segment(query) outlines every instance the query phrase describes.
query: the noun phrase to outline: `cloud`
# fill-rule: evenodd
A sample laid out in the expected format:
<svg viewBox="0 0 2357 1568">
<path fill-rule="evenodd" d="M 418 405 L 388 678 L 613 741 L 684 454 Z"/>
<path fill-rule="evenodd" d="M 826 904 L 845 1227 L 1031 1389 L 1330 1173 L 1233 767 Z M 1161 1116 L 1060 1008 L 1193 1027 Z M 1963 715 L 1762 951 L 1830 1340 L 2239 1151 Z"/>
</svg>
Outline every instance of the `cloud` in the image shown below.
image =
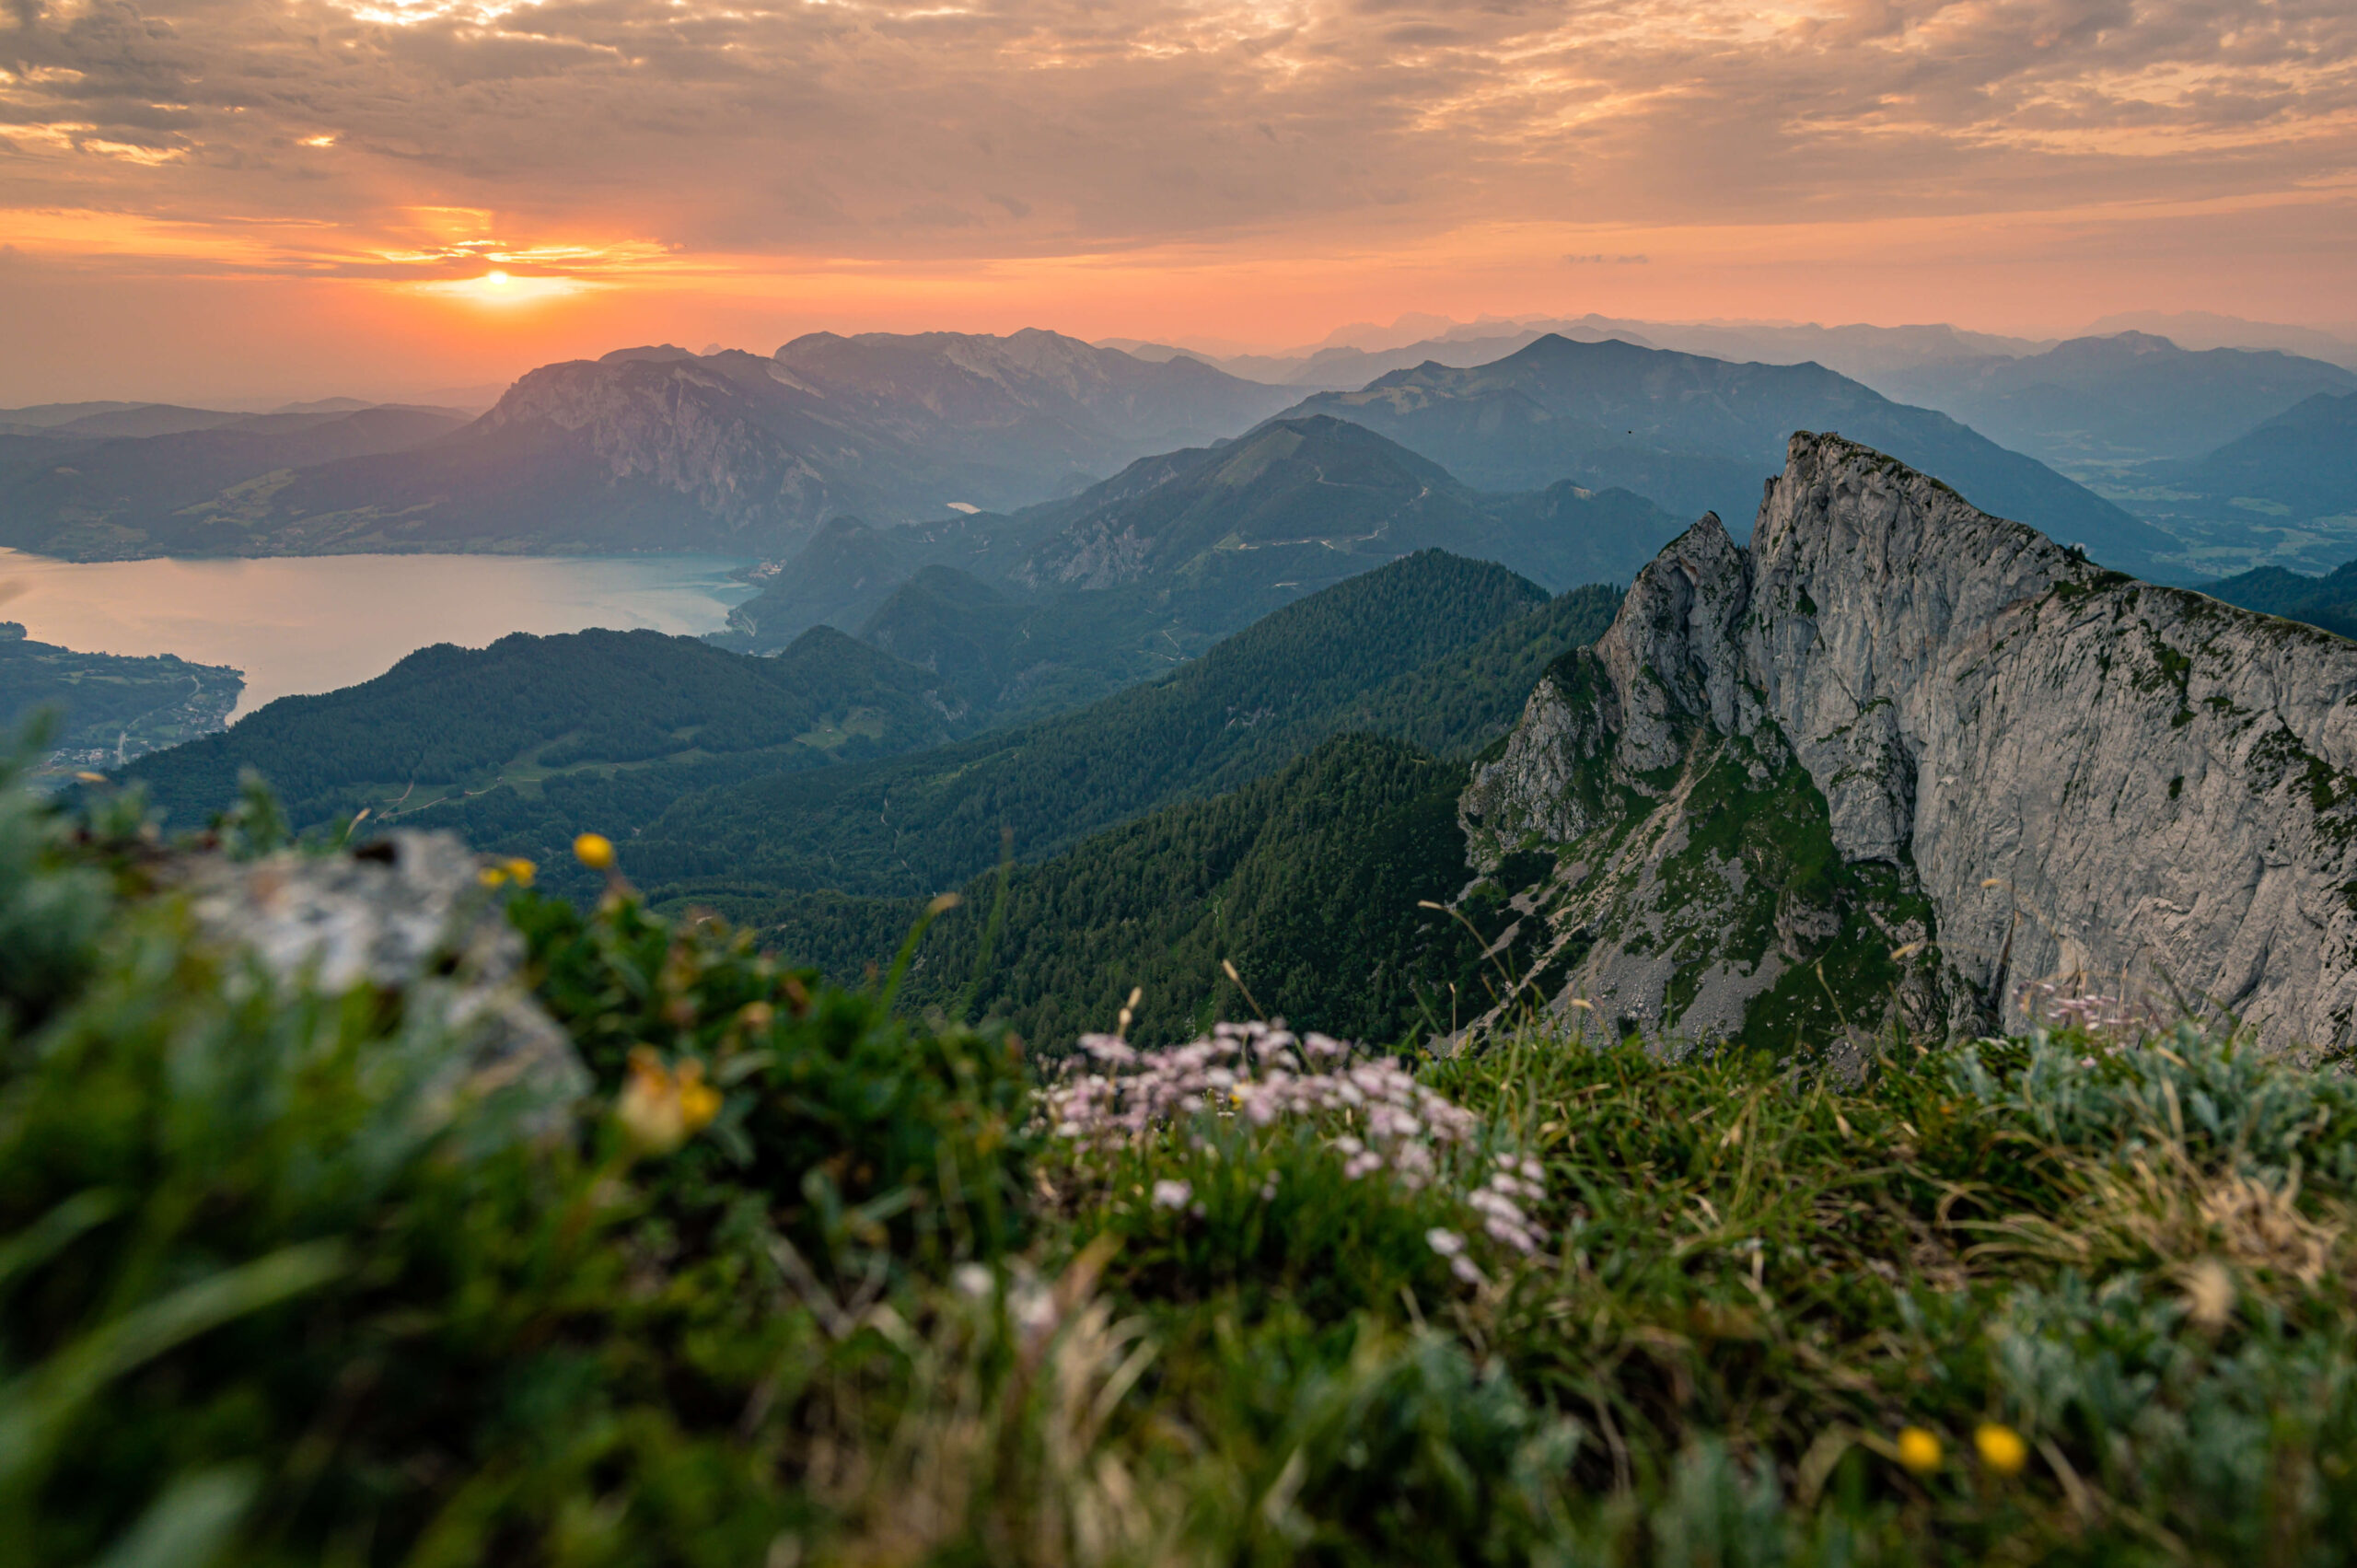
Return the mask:
<svg viewBox="0 0 2357 1568">
<path fill-rule="evenodd" d="M 727 298 L 742 313 L 677 330 L 761 336 L 771 320 L 935 326 L 946 319 L 1074 326 L 1093 308 L 1106 331 L 1292 334 L 1269 316 L 1306 310 L 1306 337 L 1344 313 L 1612 306 L 1712 313 L 1736 288 L 1748 310 L 1869 309 L 1829 257 L 1897 279 L 1876 308 L 1913 311 L 1924 279 L 1946 278 L 1949 299 L 2049 311 L 2060 273 L 2115 289 L 2126 257 L 2151 287 L 2103 298 L 2088 314 L 2141 305 L 2349 317 L 2344 254 L 2357 229 L 2357 9 L 2343 0 L 0 0 L 0 229 L 22 252 L 13 280 L 43 267 L 123 290 L 175 280 L 247 280 L 261 291 L 308 279 L 414 310 L 500 303 L 500 331 L 529 319 L 618 321 L 630 298 Z M 6 323 L 18 280 L 0 298 L 0 358 L 35 366 L 29 330 Z M 2298 299 L 2237 301 L 2202 278 L 2254 293 L 2299 291 Z M 64 328 L 41 352 L 71 366 L 79 347 Z"/>
</svg>

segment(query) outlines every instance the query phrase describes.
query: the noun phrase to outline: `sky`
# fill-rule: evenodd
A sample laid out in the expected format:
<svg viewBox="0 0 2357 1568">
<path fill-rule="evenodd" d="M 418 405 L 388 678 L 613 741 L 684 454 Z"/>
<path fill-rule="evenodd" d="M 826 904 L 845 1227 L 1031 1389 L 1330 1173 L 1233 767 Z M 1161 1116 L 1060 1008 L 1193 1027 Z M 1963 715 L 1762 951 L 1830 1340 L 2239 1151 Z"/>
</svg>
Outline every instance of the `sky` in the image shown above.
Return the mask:
<svg viewBox="0 0 2357 1568">
<path fill-rule="evenodd" d="M 2119 311 L 2199 309 L 2357 333 L 2357 6 L 2347 0 L 1511 0 L 1438 6 L 1391 0 L 0 0 L 0 401 L 411 395 L 504 381 L 533 365 L 650 341 L 767 350 L 803 331 L 1019 329 L 1278 349 L 1405 312 L 1916 322 L 2049 337 Z"/>
</svg>

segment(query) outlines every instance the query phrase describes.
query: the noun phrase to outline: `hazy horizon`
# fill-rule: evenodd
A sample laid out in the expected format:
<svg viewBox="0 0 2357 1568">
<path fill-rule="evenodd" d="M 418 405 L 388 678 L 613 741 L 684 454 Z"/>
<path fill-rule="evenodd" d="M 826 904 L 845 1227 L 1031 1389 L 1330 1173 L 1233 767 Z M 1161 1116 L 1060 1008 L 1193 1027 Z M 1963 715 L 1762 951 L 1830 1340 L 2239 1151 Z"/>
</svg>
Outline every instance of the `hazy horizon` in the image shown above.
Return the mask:
<svg viewBox="0 0 2357 1568">
<path fill-rule="evenodd" d="M 516 378 L 542 364 L 592 358 L 626 347 L 670 343 L 702 352 L 721 347 L 768 354 L 799 331 L 765 341 L 697 343 L 691 331 L 610 342 L 600 339 L 516 366 L 512 370 L 466 386 L 423 384 L 363 369 L 334 378 L 221 390 L 144 379 L 141 366 L 99 367 L 64 382 L 38 382 L 0 364 L 0 410 L 73 402 L 151 402 L 263 413 L 308 401 L 345 399 L 474 408 L 488 407 Z M 1355 347 L 1375 351 L 1492 325 L 1502 337 L 1521 331 L 1521 322 L 1577 319 L 1572 312 L 1515 311 L 1461 319 L 1405 310 L 1387 322 L 1361 320 L 1337 325 L 1322 336 L 1250 343 L 1209 333 L 1181 333 L 1162 337 L 1120 332 L 1094 334 L 1084 341 L 1107 344 L 1160 344 L 1213 358 L 1306 356 L 1329 347 Z M 2167 323 L 2098 319 L 2073 328 L 2035 336 L 1956 321 L 1808 321 L 1760 316 L 1674 318 L 1646 318 L 1645 325 L 1738 329 L 1898 329 L 1945 326 L 1965 332 L 2042 344 L 2131 330 L 2166 334 Z M 2339 362 L 2357 361 L 2357 324 L 2259 321 L 2206 312 L 2185 313 L 2212 319 L 2182 346 L 2268 346 L 2270 328 L 2337 338 Z M 1063 331 L 1051 320 L 1038 320 L 996 329 L 937 324 L 908 330 L 1009 333 L 1029 328 Z M 809 327 L 808 331 L 900 331 L 848 324 Z M 2119 312 L 2118 317 L 2167 315 L 2160 312 Z"/>
</svg>

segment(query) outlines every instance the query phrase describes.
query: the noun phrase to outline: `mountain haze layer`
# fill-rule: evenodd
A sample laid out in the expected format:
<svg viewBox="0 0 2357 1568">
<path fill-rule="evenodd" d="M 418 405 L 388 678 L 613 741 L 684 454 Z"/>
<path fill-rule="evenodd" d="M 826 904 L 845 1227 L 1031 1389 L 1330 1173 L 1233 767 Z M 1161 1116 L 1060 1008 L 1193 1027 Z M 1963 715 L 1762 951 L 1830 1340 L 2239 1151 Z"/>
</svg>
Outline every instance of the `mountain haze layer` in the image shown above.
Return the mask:
<svg viewBox="0 0 2357 1568">
<path fill-rule="evenodd" d="M 1951 414 L 1993 440 L 2072 472 L 2090 472 L 2131 463 L 2195 458 L 2230 442 L 2314 395 L 2357 391 L 2357 373 L 2330 363 L 2278 352 L 2223 348 L 2189 352 L 2165 338 L 2132 331 L 2071 340 L 2039 354 L 2020 357 L 1991 356 L 1895 371 L 1877 379 L 1878 388 L 1892 396 Z"/>
<path fill-rule="evenodd" d="M 1428 366 L 1383 377 L 1360 392 L 1320 394 L 1293 412 L 1326 412 L 1364 424 L 1440 463 L 1467 482 L 1500 490 L 1532 489 L 1567 477 L 1590 487 L 1623 486 L 1689 517 L 1707 510 L 1746 518 L 1794 428 L 1841 428 L 1943 476 L 1981 505 L 2049 530 L 2116 564 L 2149 568 L 2174 550 L 2172 539 L 2038 462 L 1997 445 L 1944 414 L 1898 403 L 1818 366 L 1739 365 L 1611 341 L 1582 344 L 1551 334 L 1495 363 L 1469 369 Z"/>
<path fill-rule="evenodd" d="M 697 551 L 774 557 L 791 552 L 828 518 L 850 513 L 878 524 L 946 516 L 955 506 L 1008 509 L 1066 492 L 1145 454 L 1235 433 L 1276 411 L 1288 396 L 1189 360 L 1156 365 L 1044 331 L 998 337 L 967 334 L 804 336 L 767 357 L 731 350 L 702 355 L 663 345 L 540 367 L 523 377 L 482 417 L 338 449 L 245 450 L 143 446 L 69 454 L 51 444 L 132 421 L 143 435 L 174 429 L 182 442 L 226 435 L 237 416 L 164 409 L 92 410 L 53 428 L 27 428 L 1 456 L 0 540 L 66 554 L 277 553 L 386 551 Z"/>
<path fill-rule="evenodd" d="M 976 638 L 996 642 L 999 658 L 1050 676 L 1086 663 L 1082 645 L 1092 641 L 1126 678 L 1190 656 L 1291 600 L 1424 548 L 1497 562 L 1550 589 L 1625 581 L 1683 522 L 1628 490 L 1592 491 L 1564 481 L 1538 492 L 1502 496 L 1470 490 L 1433 462 L 1348 420 L 1318 415 L 1268 422 L 1235 441 L 1147 457 L 1076 495 L 1007 516 L 981 514 L 925 525 L 880 529 L 844 520 L 831 522 L 731 617 L 730 645 L 766 650 L 821 621 L 864 635 L 900 585 L 930 567 L 954 569 L 970 587 L 955 590 Z"/>
<path fill-rule="evenodd" d="M 257 525 L 299 472 L 319 465 L 412 448 L 461 428 L 466 419 L 448 411 L 381 407 L 345 412 L 215 416 L 145 421 L 152 407 L 102 413 L 18 435 L 0 435 L 0 545 L 85 560 L 169 553 L 246 553 L 255 541 Z"/>
</svg>

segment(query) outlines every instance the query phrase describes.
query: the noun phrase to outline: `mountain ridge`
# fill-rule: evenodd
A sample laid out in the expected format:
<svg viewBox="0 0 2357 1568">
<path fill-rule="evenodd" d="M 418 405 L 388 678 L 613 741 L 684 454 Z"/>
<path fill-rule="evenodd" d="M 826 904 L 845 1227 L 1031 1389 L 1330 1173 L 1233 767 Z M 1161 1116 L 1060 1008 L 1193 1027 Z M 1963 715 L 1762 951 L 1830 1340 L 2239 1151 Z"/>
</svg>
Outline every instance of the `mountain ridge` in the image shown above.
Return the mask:
<svg viewBox="0 0 2357 1568">
<path fill-rule="evenodd" d="M 1535 988 L 1560 1007 L 1577 995 L 1650 1039 L 1675 1029 L 1785 1046 L 1801 1031 L 1847 1028 L 1855 1042 L 1895 1021 L 1943 1033 L 2027 1025 L 2046 991 L 2169 994 L 2246 1019 L 2270 1046 L 2340 1049 L 2357 1019 L 2357 648 L 2341 639 L 2103 570 L 2033 529 L 1979 512 L 1941 483 L 1852 440 L 1796 434 L 1745 550 L 1708 517 L 1644 570 L 1604 639 L 1550 669 L 1498 758 L 1479 767 L 1461 807 L 1477 865 L 1495 877 L 1516 857 L 1542 856 L 1528 945 Z"/>
<path fill-rule="evenodd" d="M 385 447 L 215 472 L 211 467 L 150 476 L 161 494 L 153 506 L 117 505 L 110 466 L 64 498 L 0 481 L 0 540 L 99 557 L 156 553 L 304 553 L 435 550 L 703 550 L 769 558 L 790 552 L 829 517 L 850 513 L 881 522 L 939 518 L 958 505 L 995 509 L 1028 505 L 1161 447 L 1234 433 L 1277 411 L 1289 395 L 1195 363 L 1154 364 L 1035 329 L 1003 339 L 981 334 L 807 334 L 767 355 L 650 345 L 537 367 L 518 379 L 482 417 Z M 143 405 L 74 411 L 68 421 L 233 429 L 252 417 Z M 108 453 L 107 459 L 169 470 L 167 448 Z M 209 509 L 221 527 L 192 527 L 174 519 Z M 0 452 L 0 463 L 29 452 L 36 466 L 51 447 Z M 54 438 L 57 431 L 29 426 L 15 441 Z M 286 421 L 332 418 L 325 412 L 259 417 Z"/>
<path fill-rule="evenodd" d="M 1622 485 L 1685 515 L 1750 516 L 1764 476 L 1781 465 L 1785 439 L 1794 429 L 1842 427 L 1890 447 L 1991 506 L 2049 527 L 2124 564 L 2147 565 L 2173 552 L 2174 540 L 2030 458 L 2007 450 L 1942 413 L 1900 404 L 1820 366 L 1741 365 L 1610 341 L 1585 344 L 1550 334 L 1491 365 L 1463 370 L 1432 364 L 1390 373 L 1354 393 L 1319 393 L 1282 417 L 1325 412 L 1364 424 L 1447 468 L 1462 481 L 1494 490 L 1529 489 L 1567 477 L 1592 487 Z"/>
</svg>

